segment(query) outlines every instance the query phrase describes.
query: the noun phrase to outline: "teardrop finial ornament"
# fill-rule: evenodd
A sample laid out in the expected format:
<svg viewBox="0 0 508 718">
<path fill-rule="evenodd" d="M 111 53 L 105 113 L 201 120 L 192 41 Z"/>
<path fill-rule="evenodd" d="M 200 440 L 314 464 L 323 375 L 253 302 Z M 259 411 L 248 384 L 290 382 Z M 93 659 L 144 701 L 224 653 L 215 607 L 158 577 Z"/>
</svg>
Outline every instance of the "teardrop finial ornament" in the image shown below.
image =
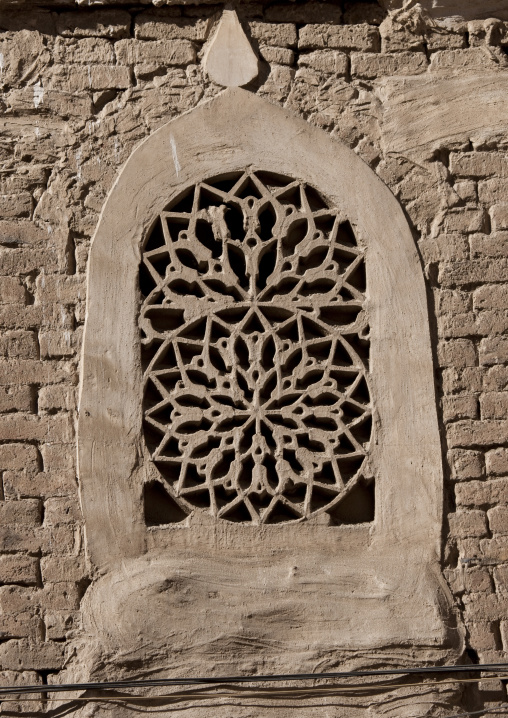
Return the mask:
<svg viewBox="0 0 508 718">
<path fill-rule="evenodd" d="M 258 60 L 234 10 L 224 10 L 217 30 L 206 52 L 204 59 L 204 66 L 211 79 L 218 84 L 227 87 L 240 87 L 246 85 L 258 75 Z"/>
</svg>

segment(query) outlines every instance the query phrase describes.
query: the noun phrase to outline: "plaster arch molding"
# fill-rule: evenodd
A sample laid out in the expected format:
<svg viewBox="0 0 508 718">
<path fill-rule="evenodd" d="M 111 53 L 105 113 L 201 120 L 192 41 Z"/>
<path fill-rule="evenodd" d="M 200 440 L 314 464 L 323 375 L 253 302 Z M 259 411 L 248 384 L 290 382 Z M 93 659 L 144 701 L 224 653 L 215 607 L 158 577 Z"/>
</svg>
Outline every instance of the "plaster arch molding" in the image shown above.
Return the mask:
<svg viewBox="0 0 508 718">
<path fill-rule="evenodd" d="M 163 126 L 135 150 L 119 175 L 104 207 L 91 249 L 79 422 L 79 476 L 88 556 L 96 576 L 84 599 L 86 631 L 101 644 L 94 659 L 82 660 L 89 675 L 129 675 L 144 668 L 167 675 L 254 673 L 332 670 L 344 655 L 371 656 L 389 647 L 420 647 L 430 659 L 450 645 L 446 627 L 450 602 L 441 581 L 439 564 L 442 511 L 442 472 L 424 277 L 411 233 L 396 199 L 366 164 L 350 150 L 314 127 L 242 89 L 229 89 L 210 102 Z M 252 169 L 290 178 L 317 189 L 351 223 L 366 265 L 365 311 L 370 325 L 370 356 L 368 379 L 373 418 L 365 475 L 375 482 L 375 516 L 371 522 L 335 525 L 320 514 L 280 523 L 222 521 L 209 510 L 197 509 L 181 522 L 147 528 L 143 515 L 142 488 L 157 473 L 143 437 L 143 371 L 140 346 L 138 273 L 144 245 L 157 217 L 186 189 L 210 178 L 235 175 Z"/>
</svg>

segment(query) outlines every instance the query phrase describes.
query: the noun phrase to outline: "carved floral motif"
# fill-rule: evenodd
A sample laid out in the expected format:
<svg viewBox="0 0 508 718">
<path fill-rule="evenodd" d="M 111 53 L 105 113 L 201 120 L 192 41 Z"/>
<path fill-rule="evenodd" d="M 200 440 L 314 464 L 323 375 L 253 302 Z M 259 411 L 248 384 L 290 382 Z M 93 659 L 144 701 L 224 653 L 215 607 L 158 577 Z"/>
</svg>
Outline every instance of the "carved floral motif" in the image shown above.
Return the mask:
<svg viewBox="0 0 508 718">
<path fill-rule="evenodd" d="M 334 509 L 362 478 L 371 430 L 371 409 L 366 377 L 368 369 L 368 327 L 364 307 L 365 293 L 364 255 L 346 218 L 313 188 L 300 181 L 266 172 L 247 170 L 209 180 L 188 188 L 161 214 L 146 241 L 140 270 L 142 353 L 145 375 L 144 398 L 144 426 L 146 445 L 170 495 L 186 515 L 196 508 L 209 508 L 216 517 L 238 522 L 269 523 L 296 520 Z"/>
</svg>

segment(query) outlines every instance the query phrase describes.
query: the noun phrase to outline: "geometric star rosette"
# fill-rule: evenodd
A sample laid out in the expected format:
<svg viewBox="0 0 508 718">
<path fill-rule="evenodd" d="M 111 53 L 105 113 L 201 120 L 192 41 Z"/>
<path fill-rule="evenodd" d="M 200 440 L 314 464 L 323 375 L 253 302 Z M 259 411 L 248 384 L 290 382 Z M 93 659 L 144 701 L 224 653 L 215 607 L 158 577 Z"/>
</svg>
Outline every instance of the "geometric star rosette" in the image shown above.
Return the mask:
<svg viewBox="0 0 508 718">
<path fill-rule="evenodd" d="M 162 212 L 145 242 L 140 268 L 142 357 L 144 369 L 144 438 L 165 488 L 184 514 L 205 508 L 219 519 L 260 524 L 302 520 L 337 507 L 363 477 L 371 432 L 371 404 L 367 381 L 369 348 L 365 298 L 364 256 L 346 217 L 316 190 L 300 180 L 251 169 L 203 181 L 189 187 Z"/>
</svg>

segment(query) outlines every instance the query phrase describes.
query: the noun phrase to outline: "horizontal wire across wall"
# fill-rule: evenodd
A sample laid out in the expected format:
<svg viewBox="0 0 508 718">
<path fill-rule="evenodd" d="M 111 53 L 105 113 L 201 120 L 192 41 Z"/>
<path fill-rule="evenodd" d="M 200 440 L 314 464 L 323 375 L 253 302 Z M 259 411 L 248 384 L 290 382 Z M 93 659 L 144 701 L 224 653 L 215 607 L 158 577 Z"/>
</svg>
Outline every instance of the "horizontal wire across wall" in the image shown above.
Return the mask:
<svg viewBox="0 0 508 718">
<path fill-rule="evenodd" d="M 195 698 L 240 697 L 276 699 L 278 697 L 299 697 L 348 693 L 360 693 L 414 686 L 438 687 L 446 684 L 469 683 L 480 682 L 488 677 L 459 678 L 431 683 L 420 681 L 408 683 L 375 683 L 371 682 L 356 684 L 346 683 L 332 686 L 314 685 L 306 686 L 296 685 L 279 688 L 267 688 L 262 686 L 237 693 L 218 693 L 216 689 L 232 684 L 316 681 L 356 678 L 421 675 L 431 677 L 461 673 L 486 673 L 490 679 L 495 678 L 508 681 L 508 663 L 479 665 L 458 665 L 448 666 L 331 672 L 317 674 L 311 673 L 246 676 L 172 678 L 66 684 L 0 687 L 0 702 L 19 702 L 22 695 L 86 691 L 98 692 L 129 689 L 140 689 L 163 687 L 203 686 L 203 691 L 181 691 L 163 695 L 86 696 L 58 698 L 55 700 L 96 702 L 101 701 L 115 702 L 136 701 L 187 700 Z M 462 713 L 452 717 L 475 715 L 482 713 L 506 713 L 504 711 L 485 709 L 480 711 Z M 23 701 L 40 701 L 40 698 L 30 699 L 22 697 Z M 8 699 L 12 695 L 19 696 L 14 699 Z"/>
</svg>

